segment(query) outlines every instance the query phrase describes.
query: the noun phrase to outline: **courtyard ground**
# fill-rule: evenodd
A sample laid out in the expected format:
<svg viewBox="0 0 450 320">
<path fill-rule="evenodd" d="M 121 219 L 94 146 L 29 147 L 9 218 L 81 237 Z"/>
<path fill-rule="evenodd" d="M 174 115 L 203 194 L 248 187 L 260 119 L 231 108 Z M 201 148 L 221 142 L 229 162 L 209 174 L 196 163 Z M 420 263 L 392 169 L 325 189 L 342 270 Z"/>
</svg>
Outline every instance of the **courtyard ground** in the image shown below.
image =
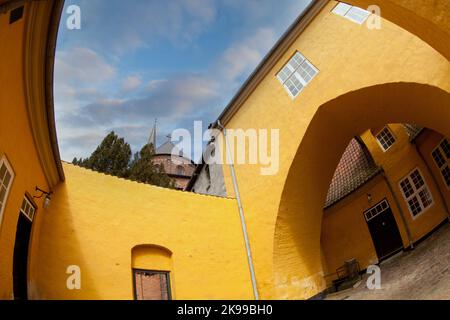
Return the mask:
<svg viewBox="0 0 450 320">
<path fill-rule="evenodd" d="M 429 237 L 425 240 L 417 245 L 414 250 L 400 253 L 380 264 L 381 272 L 381 290 L 368 290 L 366 284 L 369 275 L 364 275 L 362 281 L 356 284 L 354 288 L 328 295 L 326 300 L 430 300 L 428 299 L 446 300 L 450 299 L 450 224 L 447 223 L 436 231 Z"/>
</svg>

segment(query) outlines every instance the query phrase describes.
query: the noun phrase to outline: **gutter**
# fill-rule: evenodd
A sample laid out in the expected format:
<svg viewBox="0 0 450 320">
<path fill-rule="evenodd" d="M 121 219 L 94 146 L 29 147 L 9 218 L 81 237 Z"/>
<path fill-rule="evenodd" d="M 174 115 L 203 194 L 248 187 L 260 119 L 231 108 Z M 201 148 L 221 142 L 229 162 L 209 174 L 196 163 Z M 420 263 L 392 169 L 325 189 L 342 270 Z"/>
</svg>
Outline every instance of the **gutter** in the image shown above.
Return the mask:
<svg viewBox="0 0 450 320">
<path fill-rule="evenodd" d="M 241 200 L 237 179 L 234 166 L 233 160 L 230 153 L 230 148 L 228 139 L 227 134 L 227 130 L 221 123 L 219 120 L 211 126 L 220 128 L 223 132 L 227 151 L 227 157 L 230 164 L 230 169 L 232 177 L 234 189 L 238 206 L 241 223 L 242 230 L 244 238 L 247 256 L 252 285 L 254 297 L 255 300 L 259 300 L 259 294 L 256 279 L 251 251 L 245 219 L 244 212 Z"/>
</svg>

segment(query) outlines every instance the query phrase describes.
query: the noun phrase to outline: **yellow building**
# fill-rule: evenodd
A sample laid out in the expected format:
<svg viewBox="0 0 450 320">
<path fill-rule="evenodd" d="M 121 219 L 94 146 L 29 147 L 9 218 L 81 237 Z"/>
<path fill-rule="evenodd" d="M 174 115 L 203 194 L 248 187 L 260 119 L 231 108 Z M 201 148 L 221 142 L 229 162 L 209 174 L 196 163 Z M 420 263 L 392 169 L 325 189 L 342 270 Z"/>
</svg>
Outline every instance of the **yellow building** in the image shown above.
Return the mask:
<svg viewBox="0 0 450 320">
<path fill-rule="evenodd" d="M 447 164 L 442 163 L 434 151 L 448 157 L 443 137 L 450 137 L 450 25 L 448 1 L 350 0 L 346 2 L 366 9 L 371 3 L 380 6 L 381 18 L 328 0 L 313 1 L 269 53 L 219 117 L 215 127 L 230 129 L 280 129 L 279 172 L 269 176 L 260 175 L 260 165 L 238 164 L 223 167 L 228 199 L 158 188 L 92 172 L 60 162 L 54 122 L 52 85 L 54 49 L 63 1 L 3 1 L 0 7 L 0 298 L 63 299 L 131 299 L 154 295 L 154 283 L 166 286 L 159 298 L 188 299 L 277 299 L 308 299 L 324 291 L 327 286 L 326 275 L 348 257 L 330 255 L 348 247 L 346 240 L 330 244 L 330 240 L 340 237 L 338 228 L 344 221 L 366 231 L 358 240 L 361 253 L 351 254 L 364 265 L 378 261 L 363 214 L 386 198 L 392 210 L 404 248 L 419 240 L 446 218 L 450 195 L 445 184 Z M 366 146 L 377 165 L 383 169 L 353 193 L 323 211 L 331 180 L 344 151 L 355 136 Z M 401 183 L 413 174 L 417 167 L 434 201 L 428 210 L 415 219 L 402 193 Z M 390 123 L 414 123 L 431 130 L 417 137 L 415 146 L 411 145 L 406 130 L 400 125 L 388 125 L 397 142 L 384 153 L 375 137 Z M 248 233 L 248 244 L 244 236 L 240 214 L 244 215 Z M 358 216 L 351 216 L 349 208 L 358 207 Z M 294 57 L 293 68 L 284 67 Z"/>
</svg>

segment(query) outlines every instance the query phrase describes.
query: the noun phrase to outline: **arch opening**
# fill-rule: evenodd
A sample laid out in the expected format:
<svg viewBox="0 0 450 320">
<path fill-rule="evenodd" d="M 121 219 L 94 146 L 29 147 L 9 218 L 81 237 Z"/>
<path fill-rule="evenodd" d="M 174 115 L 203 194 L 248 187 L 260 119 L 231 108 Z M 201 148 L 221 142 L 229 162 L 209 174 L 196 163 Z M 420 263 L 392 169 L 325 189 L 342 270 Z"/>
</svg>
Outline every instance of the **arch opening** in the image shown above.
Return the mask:
<svg viewBox="0 0 450 320">
<path fill-rule="evenodd" d="M 274 297 L 284 299 L 310 298 L 326 289 L 327 285 L 325 278 L 327 272 L 325 259 L 321 245 L 323 210 L 331 180 L 343 153 L 351 140 L 369 129 L 382 127 L 390 123 L 413 123 L 439 132 L 446 137 L 450 137 L 448 122 L 450 118 L 450 94 L 443 89 L 418 83 L 388 83 L 365 88 L 350 92 L 330 101 L 319 107 L 301 142 L 290 168 L 280 201 L 274 237 Z"/>
</svg>

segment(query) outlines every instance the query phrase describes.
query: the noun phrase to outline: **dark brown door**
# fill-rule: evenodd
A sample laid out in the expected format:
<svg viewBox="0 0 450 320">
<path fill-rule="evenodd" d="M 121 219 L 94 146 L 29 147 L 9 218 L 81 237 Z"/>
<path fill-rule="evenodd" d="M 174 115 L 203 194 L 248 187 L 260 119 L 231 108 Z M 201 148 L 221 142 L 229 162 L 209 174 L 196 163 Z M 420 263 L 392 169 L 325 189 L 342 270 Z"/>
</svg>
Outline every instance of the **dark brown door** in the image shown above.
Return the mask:
<svg viewBox="0 0 450 320">
<path fill-rule="evenodd" d="M 135 298 L 138 300 L 170 300 L 171 298 L 169 273 L 167 272 L 154 271 L 140 270 L 134 270 L 135 292 Z"/>
<path fill-rule="evenodd" d="M 27 277 L 28 255 L 30 238 L 32 226 L 32 222 L 21 213 L 20 212 L 17 226 L 16 237 L 14 250 L 13 265 L 13 277 L 14 299 L 19 300 L 28 300 L 27 287 Z"/>
<path fill-rule="evenodd" d="M 391 209 L 387 200 L 384 200 L 364 213 L 378 257 L 381 260 L 397 252 L 403 248 L 402 239 L 397 225 Z"/>
</svg>

